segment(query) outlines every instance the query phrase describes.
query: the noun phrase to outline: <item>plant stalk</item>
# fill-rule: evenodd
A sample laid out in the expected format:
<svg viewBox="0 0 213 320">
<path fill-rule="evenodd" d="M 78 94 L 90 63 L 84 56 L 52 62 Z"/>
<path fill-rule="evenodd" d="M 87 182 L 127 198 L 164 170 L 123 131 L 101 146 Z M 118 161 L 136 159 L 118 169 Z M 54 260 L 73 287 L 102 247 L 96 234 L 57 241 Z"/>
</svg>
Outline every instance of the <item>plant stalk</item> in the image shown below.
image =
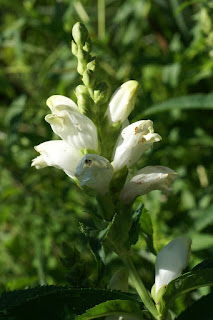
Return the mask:
<svg viewBox="0 0 213 320">
<path fill-rule="evenodd" d="M 154 303 L 148 293 L 142 281 L 137 272 L 130 256 L 126 255 L 127 256 L 122 257 L 122 259 L 126 266 L 129 272 L 130 276 L 131 279 L 141 299 L 145 306 L 155 319 L 160 320 L 159 315 Z"/>
</svg>

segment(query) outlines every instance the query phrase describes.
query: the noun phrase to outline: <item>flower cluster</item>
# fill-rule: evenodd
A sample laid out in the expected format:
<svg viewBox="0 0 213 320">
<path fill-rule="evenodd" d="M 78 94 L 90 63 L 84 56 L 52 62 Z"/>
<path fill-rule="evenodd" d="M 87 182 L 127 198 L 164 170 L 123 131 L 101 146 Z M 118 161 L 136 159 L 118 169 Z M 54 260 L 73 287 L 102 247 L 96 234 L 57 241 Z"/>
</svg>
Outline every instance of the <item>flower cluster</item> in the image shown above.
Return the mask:
<svg viewBox="0 0 213 320">
<path fill-rule="evenodd" d="M 42 143 L 34 148 L 41 154 L 37 158 L 33 159 L 32 165 L 39 169 L 49 165 L 63 170 L 71 178 L 79 181 L 81 186 L 86 186 L 103 195 L 109 191 L 110 182 L 114 174 L 125 167 L 130 168 L 135 164 L 144 152 L 152 147 L 154 143 L 161 140 L 161 136 L 154 132 L 152 120 L 141 120 L 129 125 L 128 118 L 129 114 L 133 110 L 139 86 L 138 82 L 131 80 L 120 86 L 113 95 L 109 103 L 104 116 L 107 121 L 109 127 L 116 123 L 120 123 L 120 134 L 114 142 L 114 149 L 111 150 L 111 158 L 107 159 L 100 155 L 100 139 L 96 124 L 88 117 L 81 112 L 75 102 L 65 96 L 55 95 L 50 97 L 47 101 L 47 105 L 52 112 L 44 118 L 50 125 L 55 134 L 59 136 L 62 140 L 55 140 Z M 132 202 L 138 196 L 157 189 L 168 192 L 177 175 L 174 171 L 166 167 L 160 166 L 148 166 L 138 171 L 134 177 L 129 182 L 125 184 L 120 194 L 120 199 L 126 203 Z"/>
</svg>

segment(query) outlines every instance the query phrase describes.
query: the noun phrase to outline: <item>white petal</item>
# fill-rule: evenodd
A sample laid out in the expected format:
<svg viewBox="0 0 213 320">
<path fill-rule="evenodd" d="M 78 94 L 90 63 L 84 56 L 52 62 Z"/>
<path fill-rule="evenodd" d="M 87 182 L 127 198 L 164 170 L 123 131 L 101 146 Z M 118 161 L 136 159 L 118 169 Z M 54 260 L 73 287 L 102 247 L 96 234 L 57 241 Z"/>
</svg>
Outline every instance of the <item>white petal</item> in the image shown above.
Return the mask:
<svg viewBox="0 0 213 320">
<path fill-rule="evenodd" d="M 80 160 L 75 173 L 76 178 L 81 182 L 81 186 L 85 185 L 95 190 L 99 193 L 104 194 L 108 191 L 110 182 L 112 178 L 113 174 L 113 169 L 109 161 L 105 158 L 104 157 L 93 154 L 87 154 Z"/>
<path fill-rule="evenodd" d="M 167 167 L 161 166 L 147 166 L 137 172 L 133 178 L 125 185 L 121 192 L 120 197 L 126 204 L 134 200 L 137 196 L 145 194 L 153 190 L 161 190 L 165 192 L 170 192 L 172 183 L 174 182 L 177 177 L 177 173 L 176 173 L 171 169 Z"/>
<path fill-rule="evenodd" d="M 155 268 L 155 278 L 156 294 L 160 288 L 165 285 L 168 285 L 170 282 L 181 274 L 183 269 L 186 267 L 189 261 L 190 257 L 191 240 L 187 237 L 178 237 L 165 246 L 158 254 L 156 259 Z"/>
<path fill-rule="evenodd" d="M 58 108 L 60 110 L 62 108 L 64 109 L 66 107 L 70 108 L 74 110 L 79 111 L 77 106 L 74 101 L 73 102 L 70 98 L 60 95 L 54 95 L 50 97 L 49 97 L 46 102 L 47 106 L 49 107 L 52 112 L 54 112 L 55 108 Z"/>
<path fill-rule="evenodd" d="M 59 136 L 67 143 L 72 146 L 78 149 L 83 149 L 88 148 L 97 151 L 98 147 L 98 143 L 97 130 L 95 124 L 89 118 L 77 111 L 73 110 L 63 109 L 62 107 L 59 111 L 57 107 L 54 114 L 46 115 L 45 119 L 51 126 L 53 131 Z"/>
<path fill-rule="evenodd" d="M 108 116 L 109 119 L 111 123 L 116 123 L 114 122 L 121 121 L 121 122 L 125 121 L 134 108 L 138 90 L 139 86 L 138 82 L 134 80 L 130 80 L 123 84 L 116 90 L 111 99 L 107 110 L 105 115 Z"/>
<path fill-rule="evenodd" d="M 54 140 L 52 141 L 48 141 L 41 144 L 35 147 L 35 150 L 40 153 L 40 156 L 32 160 L 32 166 L 34 166 L 38 169 L 48 166 L 52 166 L 63 170 L 66 174 L 72 178 L 74 178 L 74 174 L 78 163 L 82 156 L 81 152 L 80 151 L 75 149 L 76 148 L 72 148 L 63 141 L 61 140 Z"/>
<path fill-rule="evenodd" d="M 153 123 L 151 120 L 142 120 L 131 124 L 123 129 L 116 143 L 113 154 L 113 166 L 116 171 L 120 169 L 126 165 L 128 167 L 132 166 L 141 156 L 144 152 L 153 146 L 153 143 L 161 140 L 161 136 L 155 132 L 154 134 Z"/>
</svg>

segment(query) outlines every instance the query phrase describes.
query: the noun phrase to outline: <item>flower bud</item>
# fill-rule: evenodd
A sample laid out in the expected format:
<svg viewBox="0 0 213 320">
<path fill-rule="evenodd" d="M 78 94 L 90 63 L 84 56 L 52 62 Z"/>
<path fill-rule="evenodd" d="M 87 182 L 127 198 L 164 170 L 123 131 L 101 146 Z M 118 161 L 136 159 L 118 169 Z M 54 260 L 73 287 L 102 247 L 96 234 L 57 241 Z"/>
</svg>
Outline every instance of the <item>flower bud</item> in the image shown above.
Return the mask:
<svg viewBox="0 0 213 320">
<path fill-rule="evenodd" d="M 87 110 L 90 115 L 91 117 L 91 107 L 92 107 L 94 103 L 92 99 L 87 95 L 83 93 L 82 94 L 78 96 L 78 106 L 81 113 L 86 114 L 87 112 Z"/>
<path fill-rule="evenodd" d="M 71 48 L 73 55 L 77 56 L 78 52 L 78 46 L 73 40 L 71 43 Z"/>
<path fill-rule="evenodd" d="M 83 74 L 83 76 L 82 80 L 84 83 L 86 87 L 91 88 L 94 86 L 96 79 L 94 72 L 91 70 L 85 70 Z"/>
<path fill-rule="evenodd" d="M 78 99 L 79 95 L 84 94 L 88 95 L 89 94 L 87 88 L 83 85 L 78 85 L 75 90 L 75 93 Z"/>
<path fill-rule="evenodd" d="M 92 70 L 94 72 L 96 69 L 97 63 L 97 59 L 93 57 L 94 59 L 87 64 L 87 68 L 88 70 Z"/>
<path fill-rule="evenodd" d="M 74 178 L 74 174 L 78 163 L 82 156 L 81 152 L 71 147 L 61 140 L 51 140 L 53 141 L 48 141 L 41 144 L 35 147 L 35 150 L 40 153 L 40 156 L 32 160 L 32 166 L 36 166 L 36 169 L 40 169 L 45 167 L 48 166 L 52 166 L 63 170 L 69 177 Z"/>
<path fill-rule="evenodd" d="M 113 175 L 113 169 L 109 161 L 105 158 L 101 156 L 94 154 L 87 154 L 79 161 L 75 174 L 76 178 L 81 182 L 80 186 L 87 186 L 95 190 L 99 193 L 103 195 L 106 194 L 109 188 L 109 184 Z"/>
<path fill-rule="evenodd" d="M 72 32 L 73 38 L 76 44 L 82 47 L 85 45 L 86 41 L 88 41 L 89 36 L 88 31 L 84 25 L 83 23 L 77 22 L 73 27 Z"/>
<path fill-rule="evenodd" d="M 86 116 L 82 114 L 69 104 L 71 100 L 63 96 L 63 104 L 59 104 L 57 98 L 56 100 L 54 95 L 47 100 L 47 104 L 50 108 L 53 114 L 46 115 L 45 119 L 51 126 L 53 131 L 59 136 L 67 143 L 77 149 L 83 149 L 88 148 L 97 151 L 98 147 L 98 143 L 97 130 L 95 124 Z M 66 105 L 66 99 L 68 99 L 68 103 Z"/>
<path fill-rule="evenodd" d="M 130 80 L 121 85 L 115 92 L 112 97 L 110 101 L 109 106 L 105 114 L 109 119 L 110 123 L 114 123 L 120 121 L 122 122 L 125 121 L 134 108 L 138 90 L 139 89 L 139 85 L 138 81 Z"/>
<path fill-rule="evenodd" d="M 89 53 L 91 52 L 92 48 L 92 46 L 90 38 L 88 38 L 87 41 L 83 47 L 83 50 Z"/>
<path fill-rule="evenodd" d="M 130 167 L 138 160 L 145 151 L 152 147 L 154 142 L 158 142 L 162 139 L 160 135 L 154 132 L 153 126 L 153 122 L 150 120 L 142 120 L 129 125 L 122 130 L 120 135 L 116 143 L 113 153 L 113 166 L 116 171 L 120 169 L 125 166 Z"/>
<path fill-rule="evenodd" d="M 179 237 L 173 240 L 162 249 L 158 254 L 156 259 L 155 268 L 155 282 L 156 296 L 161 286 L 166 286 L 173 280 L 181 274 L 183 269 L 187 266 L 190 258 L 191 248 L 191 239 L 185 236 L 183 237 Z"/>
<path fill-rule="evenodd" d="M 95 88 L 94 93 L 94 99 L 95 103 L 105 104 L 103 103 L 107 102 L 109 96 L 110 90 L 108 86 L 105 82 L 102 82 Z"/>
<path fill-rule="evenodd" d="M 177 174 L 171 169 L 167 167 L 161 166 L 147 166 L 137 172 L 135 176 L 125 185 L 121 192 L 120 197 L 126 204 L 134 200 L 137 196 L 146 194 L 153 190 L 161 190 L 165 192 L 169 192 L 172 191 L 171 185 L 175 180 L 177 178 Z"/>
</svg>

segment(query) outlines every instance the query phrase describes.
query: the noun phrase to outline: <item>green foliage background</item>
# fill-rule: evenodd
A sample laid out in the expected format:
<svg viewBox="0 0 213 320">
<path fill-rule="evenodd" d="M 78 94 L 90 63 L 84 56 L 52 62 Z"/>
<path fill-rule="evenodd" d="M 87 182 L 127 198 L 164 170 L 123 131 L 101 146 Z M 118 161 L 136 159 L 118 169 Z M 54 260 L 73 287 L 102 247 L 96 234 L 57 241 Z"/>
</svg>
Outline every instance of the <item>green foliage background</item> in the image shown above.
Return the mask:
<svg viewBox="0 0 213 320">
<path fill-rule="evenodd" d="M 88 27 L 93 43 L 93 53 L 100 56 L 100 63 L 112 86 L 112 92 L 126 80 L 135 79 L 142 85 L 135 109 L 131 116 L 131 121 L 150 118 L 154 123 L 155 129 L 164 139 L 151 151 L 146 153 L 138 164 L 138 168 L 148 165 L 162 165 L 170 167 L 179 174 L 179 179 L 175 182 L 173 193 L 168 199 L 157 190 L 141 198 L 150 212 L 154 230 L 154 244 L 157 251 L 174 237 L 187 233 L 193 239 L 191 266 L 213 255 L 213 187 L 211 183 L 213 176 L 212 152 L 213 148 L 213 18 L 213 1 L 143 0 L 56 1 L 16 0 L 0 1 L 1 10 L 0 17 L 0 61 L 1 65 L 0 72 L 0 194 L 0 288 L 10 290 L 38 284 L 66 284 L 65 271 L 59 259 L 63 241 L 73 244 L 81 251 L 90 273 L 94 271 L 94 259 L 78 226 L 80 221 L 90 224 L 89 212 L 96 211 L 95 200 L 86 195 L 62 172 L 53 168 L 48 168 L 38 171 L 30 167 L 31 159 L 37 155 L 33 148 L 37 144 L 53 138 L 53 133 L 43 117 L 49 112 L 44 101 L 53 94 L 60 94 L 68 96 L 75 100 L 74 89 L 81 82 L 76 70 L 77 61 L 70 51 L 71 32 L 73 24 L 77 21 L 82 21 Z M 137 253 L 134 260 L 149 289 L 154 281 L 154 256 L 147 253 L 145 241 L 142 239 L 134 248 Z M 184 304 L 198 298 L 204 291 L 198 291 L 191 296 L 177 301 L 176 310 L 183 310 Z M 109 274 L 105 283 L 119 262 L 114 255 L 108 261 Z M 140 256 L 145 260 L 142 265 Z"/>
</svg>

